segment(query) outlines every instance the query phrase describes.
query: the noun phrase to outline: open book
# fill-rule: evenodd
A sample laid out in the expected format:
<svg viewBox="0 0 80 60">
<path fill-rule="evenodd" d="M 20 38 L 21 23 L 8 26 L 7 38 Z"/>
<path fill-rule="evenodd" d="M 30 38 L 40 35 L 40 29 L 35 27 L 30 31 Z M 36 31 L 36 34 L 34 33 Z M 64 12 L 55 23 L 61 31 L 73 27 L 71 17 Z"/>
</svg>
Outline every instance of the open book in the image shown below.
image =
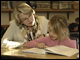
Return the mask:
<svg viewBox="0 0 80 60">
<path fill-rule="evenodd" d="M 60 45 L 58 46 L 52 47 L 48 47 L 44 49 L 34 48 L 27 49 L 22 51 L 26 53 L 30 53 L 43 54 L 50 53 L 55 54 L 67 56 L 71 56 L 77 53 L 79 53 L 79 50 L 77 49 L 71 48 L 66 46 Z"/>
</svg>

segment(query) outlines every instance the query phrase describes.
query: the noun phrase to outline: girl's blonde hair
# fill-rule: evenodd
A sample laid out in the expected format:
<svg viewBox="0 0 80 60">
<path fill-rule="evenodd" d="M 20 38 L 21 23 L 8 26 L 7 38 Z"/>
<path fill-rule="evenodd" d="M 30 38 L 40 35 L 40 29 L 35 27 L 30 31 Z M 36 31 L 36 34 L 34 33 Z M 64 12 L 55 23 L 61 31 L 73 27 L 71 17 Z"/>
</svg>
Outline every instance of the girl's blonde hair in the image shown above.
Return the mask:
<svg viewBox="0 0 80 60">
<path fill-rule="evenodd" d="M 48 24 L 49 24 L 50 28 L 51 28 L 53 33 L 57 34 L 59 38 L 58 37 L 60 43 L 60 39 L 61 40 L 65 39 L 65 37 L 69 37 L 69 31 L 67 25 L 67 20 L 64 16 L 58 15 L 54 15 L 56 16 L 53 16 L 50 20 Z M 64 29 L 66 29 L 65 33 L 64 30 Z"/>
<path fill-rule="evenodd" d="M 24 3 L 18 5 L 14 8 L 13 13 L 13 15 L 15 19 L 16 24 L 19 25 L 21 24 L 21 20 L 19 18 L 19 14 L 22 13 L 26 15 L 27 14 L 32 14 L 30 13 L 35 14 L 35 12 L 28 4 Z"/>
</svg>

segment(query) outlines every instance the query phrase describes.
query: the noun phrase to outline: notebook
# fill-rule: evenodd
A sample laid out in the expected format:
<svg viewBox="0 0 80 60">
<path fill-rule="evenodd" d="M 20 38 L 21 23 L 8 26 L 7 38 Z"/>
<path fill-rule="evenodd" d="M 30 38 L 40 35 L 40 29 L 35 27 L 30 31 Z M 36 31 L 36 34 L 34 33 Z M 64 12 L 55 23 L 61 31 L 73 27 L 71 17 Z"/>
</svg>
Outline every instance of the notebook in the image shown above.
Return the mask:
<svg viewBox="0 0 80 60">
<path fill-rule="evenodd" d="M 68 47 L 63 45 L 58 45 L 60 46 L 48 47 L 44 49 L 34 48 L 32 48 L 23 50 L 22 52 L 27 53 L 31 53 L 42 54 L 46 54 L 50 53 L 55 54 L 67 56 L 71 56 L 80 52 L 79 51 L 78 49 Z"/>
</svg>

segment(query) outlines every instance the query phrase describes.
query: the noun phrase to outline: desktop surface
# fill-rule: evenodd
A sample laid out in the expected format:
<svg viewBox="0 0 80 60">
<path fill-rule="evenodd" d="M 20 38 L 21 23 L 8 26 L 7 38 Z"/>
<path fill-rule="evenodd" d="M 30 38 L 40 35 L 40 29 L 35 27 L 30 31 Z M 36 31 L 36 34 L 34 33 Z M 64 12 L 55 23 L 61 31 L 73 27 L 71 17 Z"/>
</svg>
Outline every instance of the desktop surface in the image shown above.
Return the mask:
<svg viewBox="0 0 80 60">
<path fill-rule="evenodd" d="M 20 58 L 25 59 L 78 59 L 76 58 L 79 53 L 78 53 L 74 55 L 69 57 L 65 56 L 63 56 L 55 54 L 37 54 L 27 53 L 23 53 L 22 50 L 26 49 L 30 49 L 26 47 L 22 47 L 24 48 L 12 49 L 7 49 L 1 48 L 1 58 L 5 59 L 3 58 L 7 59 L 11 59 L 9 58 L 15 59 L 19 59 L 17 58 L 22 59 Z"/>
</svg>

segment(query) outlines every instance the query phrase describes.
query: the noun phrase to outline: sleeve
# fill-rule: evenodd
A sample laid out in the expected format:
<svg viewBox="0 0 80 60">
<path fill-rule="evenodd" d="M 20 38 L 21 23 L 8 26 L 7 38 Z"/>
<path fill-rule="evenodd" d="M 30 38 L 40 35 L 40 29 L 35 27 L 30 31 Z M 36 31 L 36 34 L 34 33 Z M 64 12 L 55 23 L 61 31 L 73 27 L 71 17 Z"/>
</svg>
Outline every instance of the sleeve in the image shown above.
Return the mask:
<svg viewBox="0 0 80 60">
<path fill-rule="evenodd" d="M 11 25 L 10 25 L 4 34 L 1 40 L 1 43 L 4 43 L 4 40 L 11 41 L 12 41 L 13 37 L 13 29 Z"/>
<path fill-rule="evenodd" d="M 46 39 L 48 38 L 44 37 L 42 38 L 31 41 L 27 43 L 27 47 L 31 48 L 35 47 L 37 43 L 42 43 L 46 44 L 47 39 L 46 41 Z"/>
<path fill-rule="evenodd" d="M 70 48 L 71 46 L 71 48 L 75 48 L 76 50 L 77 47 L 76 40 L 71 40 Z"/>
<path fill-rule="evenodd" d="M 64 44 L 65 45 L 72 48 L 76 48 L 74 42 L 75 41 L 68 39 L 70 40 L 66 40 Z"/>
<path fill-rule="evenodd" d="M 13 46 L 14 48 L 15 45 L 18 46 L 22 43 L 24 42 L 19 42 L 21 43 L 14 41 L 13 40 L 13 36 L 14 38 L 13 32 L 14 34 L 12 24 L 10 24 L 10 25 L 4 34 L 1 40 L 1 48 L 8 48 Z"/>
</svg>

